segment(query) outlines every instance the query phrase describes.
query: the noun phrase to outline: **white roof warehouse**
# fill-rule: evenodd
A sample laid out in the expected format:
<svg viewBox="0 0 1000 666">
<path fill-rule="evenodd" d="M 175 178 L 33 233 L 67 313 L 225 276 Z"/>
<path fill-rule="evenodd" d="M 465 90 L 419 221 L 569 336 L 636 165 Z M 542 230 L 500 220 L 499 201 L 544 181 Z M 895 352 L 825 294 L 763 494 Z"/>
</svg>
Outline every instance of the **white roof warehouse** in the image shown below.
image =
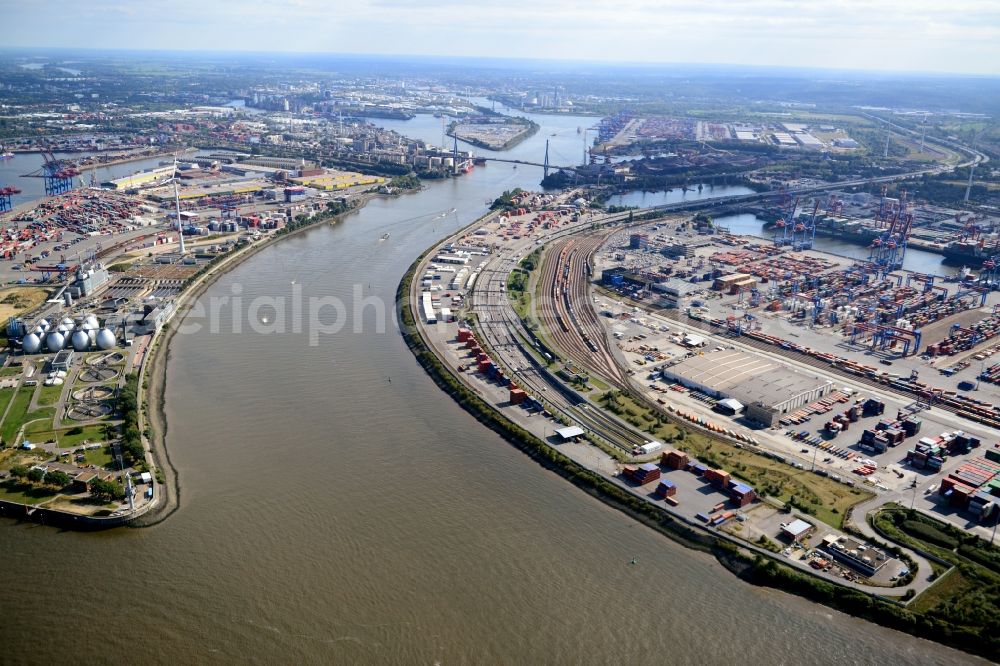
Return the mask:
<svg viewBox="0 0 1000 666">
<path fill-rule="evenodd" d="M 824 396 L 832 391 L 833 385 L 830 381 L 814 376 L 792 370 L 766 358 L 737 350 L 723 350 L 687 358 L 676 364 L 662 369 L 664 378 L 721 398 L 734 398 L 745 405 L 760 403 L 775 409 L 780 413 L 786 413 Z"/>
</svg>

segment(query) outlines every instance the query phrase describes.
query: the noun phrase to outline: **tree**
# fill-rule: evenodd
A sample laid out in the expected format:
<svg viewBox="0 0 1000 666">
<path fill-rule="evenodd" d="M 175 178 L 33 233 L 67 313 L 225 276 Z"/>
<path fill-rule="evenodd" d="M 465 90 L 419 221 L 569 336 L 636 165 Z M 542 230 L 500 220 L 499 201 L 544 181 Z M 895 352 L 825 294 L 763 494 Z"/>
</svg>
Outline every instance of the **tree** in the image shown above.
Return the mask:
<svg viewBox="0 0 1000 666">
<path fill-rule="evenodd" d="M 9 470 L 12 477 L 18 478 L 23 478 L 27 476 L 28 472 L 28 468 L 24 465 L 19 464 L 15 464 Z"/>
<path fill-rule="evenodd" d="M 71 478 L 67 473 L 56 470 L 46 472 L 44 479 L 45 483 L 60 488 L 62 488 L 70 484 Z"/>
<path fill-rule="evenodd" d="M 108 500 L 119 499 L 123 499 L 125 495 L 124 487 L 119 483 L 100 479 L 96 479 L 90 483 L 90 491 L 92 495 L 100 499 Z"/>
<path fill-rule="evenodd" d="M 27 479 L 34 483 L 38 483 L 42 482 L 45 476 L 45 472 L 41 469 L 36 467 L 31 469 L 27 473 Z"/>
<path fill-rule="evenodd" d="M 144 456 L 144 449 L 140 439 L 137 436 L 125 438 L 122 442 L 121 447 L 122 447 L 123 457 L 131 463 L 143 460 Z"/>
</svg>

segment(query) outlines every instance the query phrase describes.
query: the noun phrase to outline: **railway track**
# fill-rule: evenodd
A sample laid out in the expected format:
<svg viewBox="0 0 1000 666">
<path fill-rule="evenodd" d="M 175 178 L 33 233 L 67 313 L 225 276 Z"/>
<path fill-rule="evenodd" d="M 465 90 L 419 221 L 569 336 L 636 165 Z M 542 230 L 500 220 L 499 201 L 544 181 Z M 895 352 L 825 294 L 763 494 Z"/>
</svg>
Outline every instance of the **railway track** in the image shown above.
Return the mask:
<svg viewBox="0 0 1000 666">
<path fill-rule="evenodd" d="M 569 420 L 627 453 L 649 440 L 648 435 L 589 405 L 585 399 L 564 385 L 545 368 L 526 347 L 520 336 L 527 340 L 533 339 L 500 289 L 505 285 L 509 269 L 502 266 L 484 271 L 476 285 L 475 308 L 479 314 L 479 331 L 485 343 L 494 351 L 497 361 L 507 366 L 511 378 L 520 386 L 546 402 Z"/>
<path fill-rule="evenodd" d="M 628 379 L 612 355 L 602 328 L 589 304 L 588 284 L 592 271 L 592 256 L 605 240 L 608 233 L 563 239 L 552 246 L 543 264 L 541 293 L 546 296 L 539 305 L 539 317 L 547 335 L 558 349 L 577 365 L 599 375 L 617 388 L 628 389 Z"/>
</svg>

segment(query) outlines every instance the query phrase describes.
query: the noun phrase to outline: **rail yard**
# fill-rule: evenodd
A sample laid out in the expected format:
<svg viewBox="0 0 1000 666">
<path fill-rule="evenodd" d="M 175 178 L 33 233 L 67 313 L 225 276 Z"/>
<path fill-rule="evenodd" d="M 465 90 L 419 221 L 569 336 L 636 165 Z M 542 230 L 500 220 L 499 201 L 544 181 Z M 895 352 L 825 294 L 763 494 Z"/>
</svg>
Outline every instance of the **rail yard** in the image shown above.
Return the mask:
<svg viewBox="0 0 1000 666">
<path fill-rule="evenodd" d="M 996 349 L 998 297 L 972 275 L 950 281 L 903 271 L 890 262 L 856 261 L 806 248 L 702 229 L 690 214 L 663 212 L 659 218 L 629 224 L 629 215 L 593 212 L 568 192 L 562 196 L 524 194 L 512 210 L 495 213 L 428 254 L 410 297 L 423 304 L 422 330 L 453 372 L 512 421 L 531 430 L 574 460 L 672 513 L 741 541 L 741 534 L 779 538 L 783 529 L 771 524 L 764 494 L 784 493 L 775 478 L 797 484 L 800 493 L 873 507 L 893 501 L 987 537 L 997 519 L 995 489 L 1000 389 L 986 388 L 991 374 L 984 363 Z M 865 571 L 866 562 L 853 563 L 834 546 L 844 513 L 815 505 L 800 516 L 815 526 L 817 514 L 826 532 L 785 554 L 803 566 L 861 585 L 895 587 L 897 580 L 913 581 L 905 566 Z M 722 494 L 708 506 L 691 492 L 691 472 Z M 984 379 L 971 391 L 969 358 L 978 360 Z M 739 464 L 722 470 L 717 449 Z M 875 537 L 862 520 L 852 525 Z M 679 455 L 692 464 L 671 467 Z M 917 588 L 931 583 L 918 575 Z"/>
</svg>

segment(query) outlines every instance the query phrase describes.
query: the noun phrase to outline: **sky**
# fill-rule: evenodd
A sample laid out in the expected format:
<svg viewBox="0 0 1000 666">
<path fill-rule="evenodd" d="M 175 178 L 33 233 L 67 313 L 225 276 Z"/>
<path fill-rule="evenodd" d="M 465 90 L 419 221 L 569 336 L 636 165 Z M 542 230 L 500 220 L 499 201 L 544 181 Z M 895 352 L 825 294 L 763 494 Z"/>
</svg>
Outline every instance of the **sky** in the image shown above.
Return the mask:
<svg viewBox="0 0 1000 666">
<path fill-rule="evenodd" d="M 1000 0 L 569 0 L 150 0 L 0 0 L 5 25 L 3 47 L 42 47 L 313 52 L 373 54 L 535 58 L 621 62 L 701 63 L 812 67 L 862 70 L 1000 74 Z"/>
</svg>

